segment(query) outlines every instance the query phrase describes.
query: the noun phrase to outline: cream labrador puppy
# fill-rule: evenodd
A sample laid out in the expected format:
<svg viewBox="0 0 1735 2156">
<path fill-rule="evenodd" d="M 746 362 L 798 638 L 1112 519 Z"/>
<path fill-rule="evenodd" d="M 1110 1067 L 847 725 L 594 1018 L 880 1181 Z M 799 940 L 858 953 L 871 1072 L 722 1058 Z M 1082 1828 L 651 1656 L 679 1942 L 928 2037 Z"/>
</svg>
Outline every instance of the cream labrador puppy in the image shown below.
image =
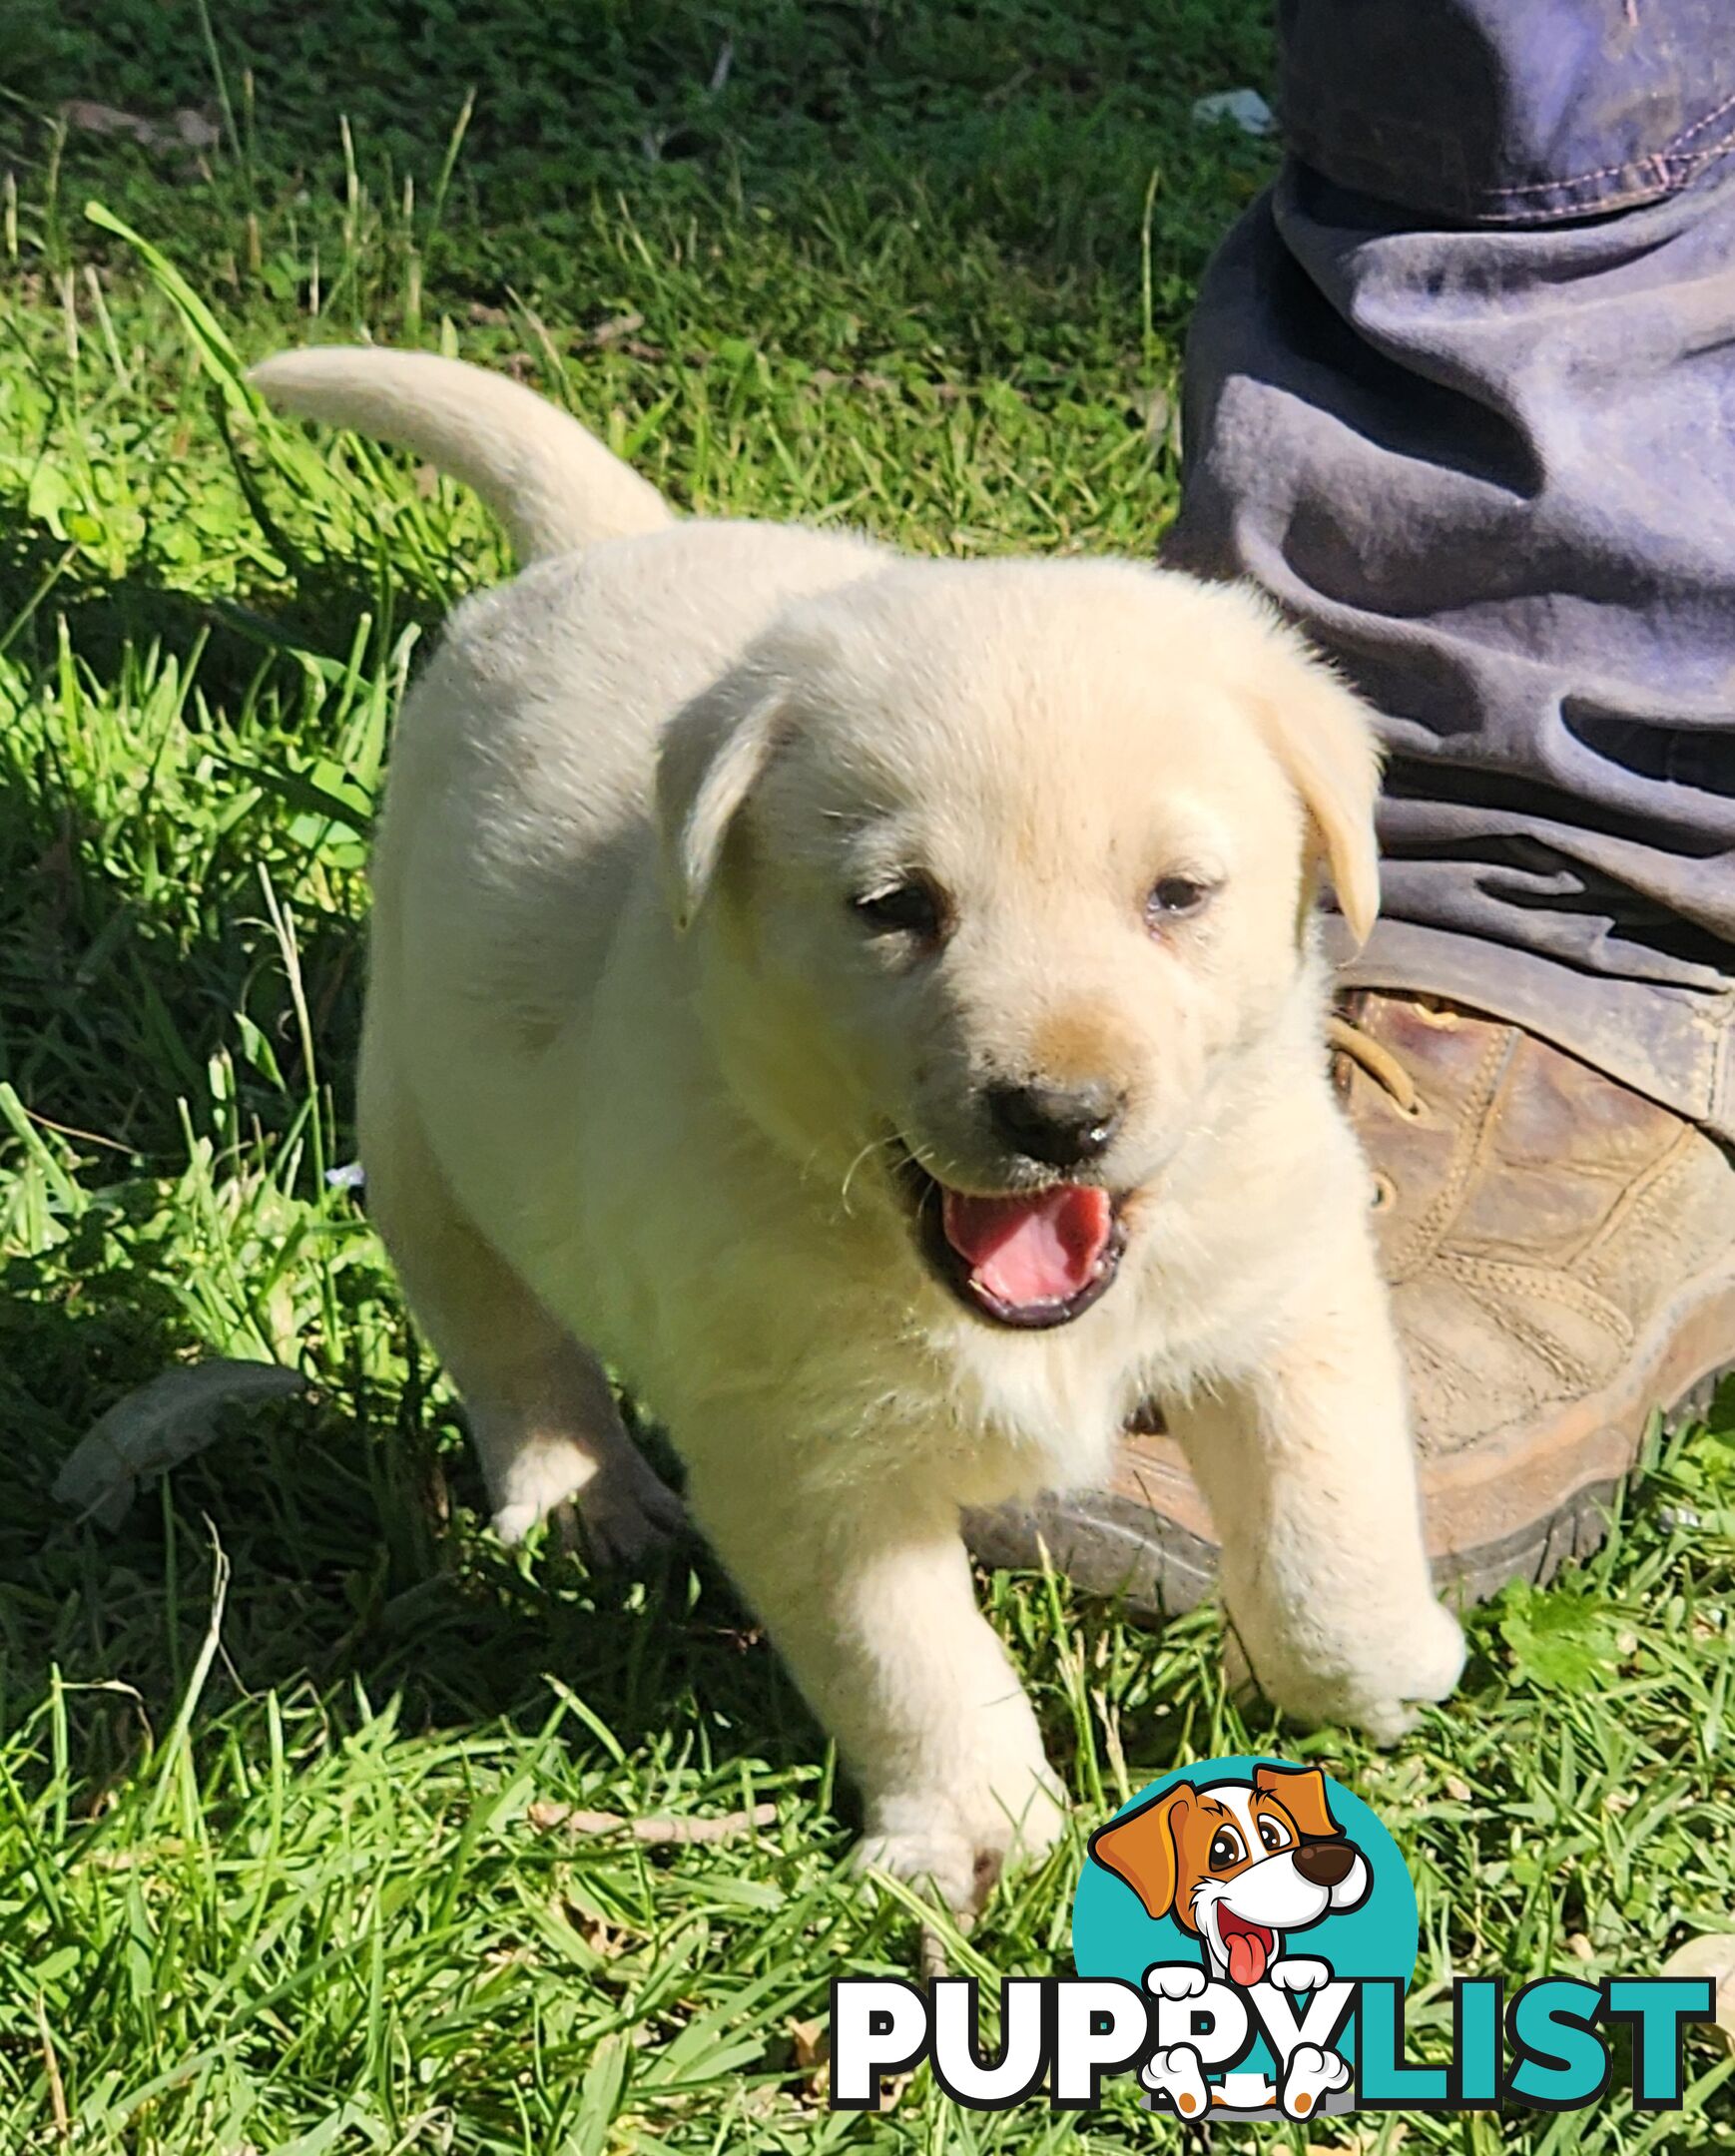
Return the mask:
<svg viewBox="0 0 1735 2156">
<path fill-rule="evenodd" d="M 1097 1478 L 1134 1403 L 1159 1398 L 1214 1511 L 1232 1626 L 1262 1687 L 1287 1710 L 1392 1736 L 1458 1677 L 1462 1639 L 1430 1584 L 1400 1364 L 1368 1224 L 1369 1179 L 1329 1084 L 1313 890 L 1322 860 L 1356 931 L 1376 912 L 1375 753 L 1366 712 L 1255 596 L 1116 561 L 954 564 L 907 559 L 848 535 L 675 517 L 572 418 L 506 380 L 433 356 L 329 348 L 273 358 L 253 378 L 281 406 L 396 439 L 471 482 L 508 522 L 526 571 L 462 607 L 400 720 L 378 847 L 359 1122 L 371 1205 L 417 1313 L 464 1396 L 504 1536 L 572 1496 L 600 1544 L 627 1549 L 676 1515 L 621 1424 L 605 1364 L 663 1415 L 689 1470 L 687 1500 L 842 1750 L 866 1801 L 865 1859 L 969 1904 L 1012 1847 L 1048 1844 L 1062 1807 L 1030 1707 L 973 1597 L 958 1509 Z"/>
</svg>

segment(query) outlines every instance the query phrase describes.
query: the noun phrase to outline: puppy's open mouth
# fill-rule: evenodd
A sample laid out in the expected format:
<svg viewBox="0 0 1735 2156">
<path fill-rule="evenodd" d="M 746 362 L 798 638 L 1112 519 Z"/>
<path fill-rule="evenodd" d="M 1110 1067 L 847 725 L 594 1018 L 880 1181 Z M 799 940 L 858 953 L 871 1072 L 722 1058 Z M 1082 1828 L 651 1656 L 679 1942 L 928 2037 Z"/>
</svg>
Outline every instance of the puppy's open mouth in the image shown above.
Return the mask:
<svg viewBox="0 0 1735 2156">
<path fill-rule="evenodd" d="M 1246 1988 L 1260 1981 L 1275 1950 L 1276 1936 L 1271 1928 L 1243 1918 L 1220 1903 L 1216 1912 L 1230 1979 L 1238 1986 Z"/>
<path fill-rule="evenodd" d="M 1102 1187 L 1059 1182 L 1028 1192 L 979 1197 L 942 1186 L 905 1154 L 898 1176 L 913 1213 L 919 1247 L 930 1268 L 974 1316 L 1007 1328 L 1034 1330 L 1064 1326 L 1092 1306 L 1113 1282 L 1125 1247 L 1125 1231 L 1118 1200 Z"/>
</svg>

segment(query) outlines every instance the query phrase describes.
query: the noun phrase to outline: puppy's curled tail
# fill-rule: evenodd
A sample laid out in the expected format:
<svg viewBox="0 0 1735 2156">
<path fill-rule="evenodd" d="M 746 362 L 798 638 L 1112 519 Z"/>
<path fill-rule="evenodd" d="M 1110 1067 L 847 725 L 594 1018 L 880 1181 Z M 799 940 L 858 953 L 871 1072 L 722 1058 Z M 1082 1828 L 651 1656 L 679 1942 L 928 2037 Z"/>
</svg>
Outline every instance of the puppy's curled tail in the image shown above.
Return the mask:
<svg viewBox="0 0 1735 2156">
<path fill-rule="evenodd" d="M 442 356 L 361 346 L 312 348 L 280 353 L 251 370 L 250 379 L 271 403 L 310 418 L 398 442 L 473 488 L 507 527 L 521 565 L 608 539 L 655 530 L 673 521 L 662 496 L 574 419 L 540 396 L 502 375 Z"/>
</svg>

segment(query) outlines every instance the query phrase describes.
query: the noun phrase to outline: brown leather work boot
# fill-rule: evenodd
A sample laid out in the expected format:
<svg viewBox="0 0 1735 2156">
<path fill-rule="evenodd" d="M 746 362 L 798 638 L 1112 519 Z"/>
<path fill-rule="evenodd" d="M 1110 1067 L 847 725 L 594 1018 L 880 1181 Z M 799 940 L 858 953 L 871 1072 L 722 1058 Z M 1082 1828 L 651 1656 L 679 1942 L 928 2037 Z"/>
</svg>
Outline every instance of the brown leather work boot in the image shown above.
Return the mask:
<svg viewBox="0 0 1735 2156">
<path fill-rule="evenodd" d="M 1512 1025 L 1438 1003 L 1365 992 L 1333 1028 L 1339 1082 L 1374 1172 L 1379 1236 L 1407 1357 L 1432 1552 L 1439 1575 L 1480 1599 L 1516 1576 L 1541 1580 L 1603 1539 L 1607 1501 L 1634 1467 L 1652 1408 L 1673 1411 L 1708 1398 L 1718 1372 L 1735 1364 L 1735 1159 L 1697 1128 Z M 1176 1445 L 1153 1425 L 1128 1430 L 1110 1488 L 970 1521 L 972 1546 L 990 1563 L 1034 1564 L 1038 1529 L 1056 1568 L 1095 1592 L 1122 1594 L 1133 1610 L 1177 1611 L 1209 1590 L 1217 1557 L 1210 1520 Z"/>
</svg>

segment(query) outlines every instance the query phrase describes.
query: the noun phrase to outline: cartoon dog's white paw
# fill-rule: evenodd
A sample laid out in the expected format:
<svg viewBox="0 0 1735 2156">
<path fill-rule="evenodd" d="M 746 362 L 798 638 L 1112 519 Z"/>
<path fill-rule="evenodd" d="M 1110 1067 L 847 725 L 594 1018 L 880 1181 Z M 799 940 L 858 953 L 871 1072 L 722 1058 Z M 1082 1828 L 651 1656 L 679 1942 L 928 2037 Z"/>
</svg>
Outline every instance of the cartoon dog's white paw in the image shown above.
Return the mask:
<svg viewBox="0 0 1735 2156">
<path fill-rule="evenodd" d="M 1194 2046 L 1184 2044 L 1155 2052 L 1140 2070 L 1140 2079 L 1161 2102 L 1168 2103 L 1181 2118 L 1197 2119 L 1203 2116 L 1209 2106 L 1209 2094 L 1203 2077 L 1201 2056 Z"/>
<path fill-rule="evenodd" d="M 1292 2052 L 1285 2068 L 1280 2097 L 1280 2106 L 1285 2116 L 1293 2120 L 1304 2120 L 1315 2112 L 1324 2096 L 1348 2085 L 1350 2078 L 1350 2065 L 1341 2055 L 1312 2044 L 1302 2043 Z"/>
<path fill-rule="evenodd" d="M 1272 1962 L 1266 1973 L 1268 1982 L 1288 1991 L 1310 1991 L 1320 1988 L 1331 1980 L 1332 1972 L 1328 1963 L 1321 1959 L 1301 1956 L 1285 1956 Z"/>
<path fill-rule="evenodd" d="M 1153 1964 L 1145 1973 L 1144 1982 L 1146 1989 L 1164 1998 L 1177 2001 L 1201 1995 L 1205 1991 L 1207 1979 L 1203 1968 L 1195 1963 Z"/>
</svg>

